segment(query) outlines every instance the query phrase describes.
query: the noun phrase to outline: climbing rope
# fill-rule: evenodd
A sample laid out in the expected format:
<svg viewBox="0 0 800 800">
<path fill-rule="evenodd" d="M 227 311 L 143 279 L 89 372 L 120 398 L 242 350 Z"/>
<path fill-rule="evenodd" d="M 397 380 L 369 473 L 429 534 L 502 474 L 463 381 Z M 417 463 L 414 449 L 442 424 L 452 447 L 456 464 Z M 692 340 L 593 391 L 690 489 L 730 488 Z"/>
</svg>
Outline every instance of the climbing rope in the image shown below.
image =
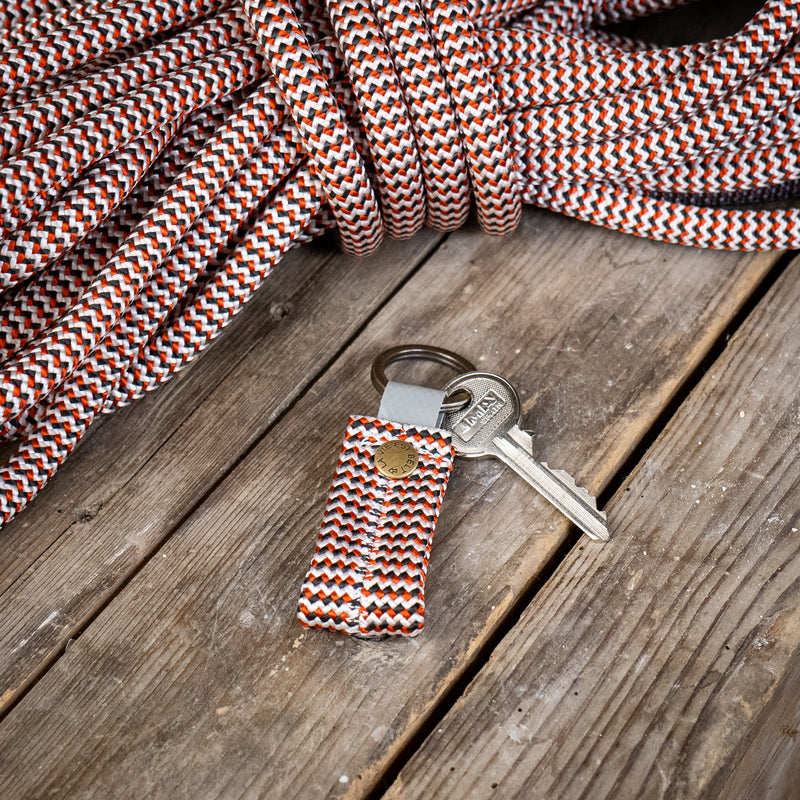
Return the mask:
<svg viewBox="0 0 800 800">
<path fill-rule="evenodd" d="M 464 223 L 473 201 L 484 231 L 503 235 L 518 223 L 522 202 L 553 209 L 609 228 L 680 244 L 729 249 L 797 248 L 799 211 L 777 205 L 797 194 L 800 96 L 799 0 L 771 0 L 737 35 L 704 44 L 663 49 L 608 32 L 605 26 L 680 4 L 683 0 L 329 0 L 10 0 L 0 12 L 0 155 L 2 436 L 20 441 L 2 472 L 2 523 L 12 518 L 48 480 L 94 419 L 151 391 L 205 348 L 248 300 L 287 250 L 335 227 L 343 248 L 354 255 L 373 252 L 384 236 L 411 237 L 423 223 L 447 231 Z"/>
</svg>

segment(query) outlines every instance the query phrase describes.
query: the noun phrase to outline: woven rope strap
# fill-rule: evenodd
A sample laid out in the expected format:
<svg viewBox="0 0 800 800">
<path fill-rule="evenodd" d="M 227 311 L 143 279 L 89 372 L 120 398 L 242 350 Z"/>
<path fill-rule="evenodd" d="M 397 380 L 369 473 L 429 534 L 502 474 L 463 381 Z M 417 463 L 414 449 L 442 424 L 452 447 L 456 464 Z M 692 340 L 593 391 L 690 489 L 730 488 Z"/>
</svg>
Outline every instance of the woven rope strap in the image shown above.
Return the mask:
<svg viewBox="0 0 800 800">
<path fill-rule="evenodd" d="M 424 586 L 434 529 L 453 464 L 454 453 L 449 435 L 445 431 L 402 425 L 369 417 L 352 417 L 347 429 L 312 563 L 301 590 L 298 617 L 305 627 L 329 628 L 363 636 L 398 635 L 413 636 L 421 631 L 424 624 L 425 603 Z M 419 464 L 413 473 L 399 480 L 381 475 L 374 463 L 377 448 L 390 440 L 411 441 L 419 457 Z"/>
</svg>

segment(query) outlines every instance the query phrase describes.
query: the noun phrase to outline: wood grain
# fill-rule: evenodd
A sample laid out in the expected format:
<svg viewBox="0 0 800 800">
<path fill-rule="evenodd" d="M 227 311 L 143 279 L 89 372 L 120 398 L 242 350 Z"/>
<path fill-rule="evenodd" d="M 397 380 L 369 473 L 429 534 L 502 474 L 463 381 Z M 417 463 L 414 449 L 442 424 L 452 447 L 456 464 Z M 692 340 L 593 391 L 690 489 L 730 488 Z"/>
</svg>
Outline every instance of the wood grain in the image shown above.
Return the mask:
<svg viewBox="0 0 800 800">
<path fill-rule="evenodd" d="M 0 567 L 0 706 L 12 701 L 93 614 L 279 416 L 377 308 L 442 238 L 428 231 L 415 241 L 387 247 L 380 256 L 361 260 L 338 255 L 327 240 L 290 254 L 212 348 L 158 391 L 98 423 L 44 491 L 0 535 L 3 557 Z"/>
<path fill-rule="evenodd" d="M 492 462 L 462 463 L 450 488 L 437 532 L 428 584 L 428 623 L 420 638 L 406 641 L 364 642 L 325 632 L 303 632 L 294 618 L 297 591 L 308 563 L 348 412 L 374 412 L 378 400 L 368 383 L 368 362 L 379 348 L 402 341 L 429 341 L 454 348 L 513 379 L 523 394 L 527 422 L 536 428 L 536 453 L 596 491 L 611 477 L 773 262 L 773 256 L 711 253 L 655 244 L 595 229 L 548 214 L 527 211 L 520 232 L 499 242 L 468 229 L 449 238 L 358 338 L 150 560 L 3 721 L 0 730 L 3 797 L 99 795 L 112 785 L 118 794 L 157 797 L 297 797 L 361 796 L 378 782 L 388 760 L 403 746 L 567 534 L 567 525 L 515 476 Z M 37 596 L 46 597 L 53 586 L 33 573 Z M 6 618 L 21 625 L 25 612 L 12 610 Z"/>
<path fill-rule="evenodd" d="M 781 678 L 780 688 L 751 725 L 747 736 L 752 740 L 733 768 L 719 796 L 729 798 L 747 800 L 796 800 L 800 783 L 800 760 L 798 756 L 798 735 L 800 731 L 800 659 L 794 658 L 787 671 Z"/>
<path fill-rule="evenodd" d="M 794 263 L 745 323 L 608 507 L 615 535 L 609 547 L 580 547 L 571 552 L 452 710 L 404 768 L 387 798 L 630 798 L 797 797 L 797 783 L 781 783 L 779 773 L 757 775 L 752 758 L 776 745 L 775 765 L 784 765 L 783 779 L 794 780 L 798 770 L 785 762 L 795 747 L 800 641 L 800 405 L 796 379 L 800 348 L 800 263 Z"/>
</svg>

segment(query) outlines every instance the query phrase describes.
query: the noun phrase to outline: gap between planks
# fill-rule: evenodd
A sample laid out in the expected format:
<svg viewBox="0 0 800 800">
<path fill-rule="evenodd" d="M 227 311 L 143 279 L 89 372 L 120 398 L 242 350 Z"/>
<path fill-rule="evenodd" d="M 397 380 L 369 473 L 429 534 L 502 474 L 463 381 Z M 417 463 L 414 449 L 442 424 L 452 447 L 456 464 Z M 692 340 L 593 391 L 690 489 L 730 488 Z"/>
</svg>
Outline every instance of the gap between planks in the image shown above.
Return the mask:
<svg viewBox="0 0 800 800">
<path fill-rule="evenodd" d="M 319 632 L 300 636 L 292 609 L 307 560 L 347 411 L 363 410 L 369 356 L 386 343 L 414 337 L 445 344 L 457 336 L 466 355 L 483 354 L 480 363 L 512 376 L 523 390 L 525 411 L 537 420 L 537 448 L 551 463 L 566 467 L 595 492 L 608 482 L 774 264 L 774 256 L 699 252 L 640 241 L 529 209 L 520 232 L 498 244 L 470 230 L 453 236 L 393 299 L 312 389 L 181 527 L 6 718 L 0 729 L 5 760 L 38 786 L 10 785 L 8 797 L 39 794 L 58 787 L 66 794 L 99 790 L 100 785 L 138 786 L 144 772 L 158 795 L 274 791 L 301 797 L 368 792 L 459 676 L 538 572 L 569 535 L 567 525 L 496 464 L 475 465 L 454 479 L 437 535 L 434 572 L 429 578 L 429 623 L 420 639 L 369 646 Z M 92 753 L 74 748 L 94 730 Z M 284 676 L 280 652 L 292 663 L 293 674 Z M 282 681 L 288 679 L 293 699 L 281 694 Z M 501 538 L 494 534 L 498 514 L 505 527 Z M 513 287 L 520 294 L 511 308 L 507 301 Z M 347 730 L 346 742 L 335 738 L 335 730 Z M 344 768 L 353 780 L 339 781 Z"/>
<path fill-rule="evenodd" d="M 619 527 L 612 548 L 579 548 L 571 552 L 460 698 L 398 773 L 385 798 L 586 798 L 792 798 L 797 796 L 797 729 L 800 718 L 800 615 L 799 462 L 800 452 L 800 408 L 795 377 L 800 348 L 799 260 L 771 287 L 609 505 Z"/>
<path fill-rule="evenodd" d="M 415 241 L 396 245 L 391 252 L 365 260 L 330 252 L 328 239 L 288 255 L 273 277 L 203 356 L 155 393 L 105 419 L 93 429 L 43 492 L 0 535 L 4 547 L 16 556 L 4 559 L 0 575 L 0 676 L 0 719 L 60 656 L 152 555 L 292 406 L 313 382 L 424 263 L 446 237 L 429 231 Z M 52 576 L 46 592 L 35 591 L 36 579 L 48 573 Z M 364 310 L 361 317 L 353 317 L 347 305 L 351 300 Z M 76 572 L 75 564 L 84 560 L 90 568 Z M 56 579 L 61 572 L 70 572 L 70 578 Z M 299 306 L 305 311 L 300 317 L 293 310 Z M 265 414 L 264 399 L 272 405 Z"/>
<path fill-rule="evenodd" d="M 523 613 L 576 547 L 580 549 L 581 531 L 573 525 L 562 545 L 544 565 L 526 592 L 522 592 L 494 633 L 489 636 L 463 674 L 432 711 L 430 715 L 410 739 L 407 745 L 387 767 L 380 780 L 366 796 L 364 800 L 380 800 L 424 741 L 433 733 L 490 659 L 494 651 L 513 630 Z M 797 255 L 787 251 L 777 259 L 771 271 L 767 273 L 719 336 L 704 358 L 689 375 L 655 420 L 650 428 L 597 498 L 599 508 L 603 509 L 629 478 L 674 416 L 698 385 L 707 371 L 723 356 L 732 338 L 768 293 Z"/>
</svg>

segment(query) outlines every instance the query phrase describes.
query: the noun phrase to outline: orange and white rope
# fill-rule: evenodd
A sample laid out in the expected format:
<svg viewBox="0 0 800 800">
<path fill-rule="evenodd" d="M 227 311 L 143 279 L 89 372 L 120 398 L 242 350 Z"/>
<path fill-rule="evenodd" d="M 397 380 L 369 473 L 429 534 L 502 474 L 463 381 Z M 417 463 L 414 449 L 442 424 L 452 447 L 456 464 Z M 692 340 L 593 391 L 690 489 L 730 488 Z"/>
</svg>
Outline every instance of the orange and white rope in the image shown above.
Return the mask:
<svg viewBox="0 0 800 800">
<path fill-rule="evenodd" d="M 205 348 L 245 303 L 288 249 L 335 226 L 345 250 L 359 255 L 373 252 L 384 236 L 409 237 L 424 223 L 444 231 L 464 223 L 473 201 L 481 224 L 489 234 L 513 230 L 523 201 L 642 236 L 689 245 L 734 249 L 797 248 L 800 210 L 753 205 L 794 198 L 800 185 L 800 0 L 772 0 L 735 36 L 694 46 L 660 48 L 609 33 L 602 26 L 676 5 L 680 0 L 331 0 L 314 4 L 305 0 L 10 0 L 0 12 L 0 237 L 0 348 L 3 400 L 0 428 L 5 438 L 19 438 L 18 449 L 2 470 L 2 523 L 13 517 L 41 488 L 95 419 L 158 385 Z"/>
</svg>

